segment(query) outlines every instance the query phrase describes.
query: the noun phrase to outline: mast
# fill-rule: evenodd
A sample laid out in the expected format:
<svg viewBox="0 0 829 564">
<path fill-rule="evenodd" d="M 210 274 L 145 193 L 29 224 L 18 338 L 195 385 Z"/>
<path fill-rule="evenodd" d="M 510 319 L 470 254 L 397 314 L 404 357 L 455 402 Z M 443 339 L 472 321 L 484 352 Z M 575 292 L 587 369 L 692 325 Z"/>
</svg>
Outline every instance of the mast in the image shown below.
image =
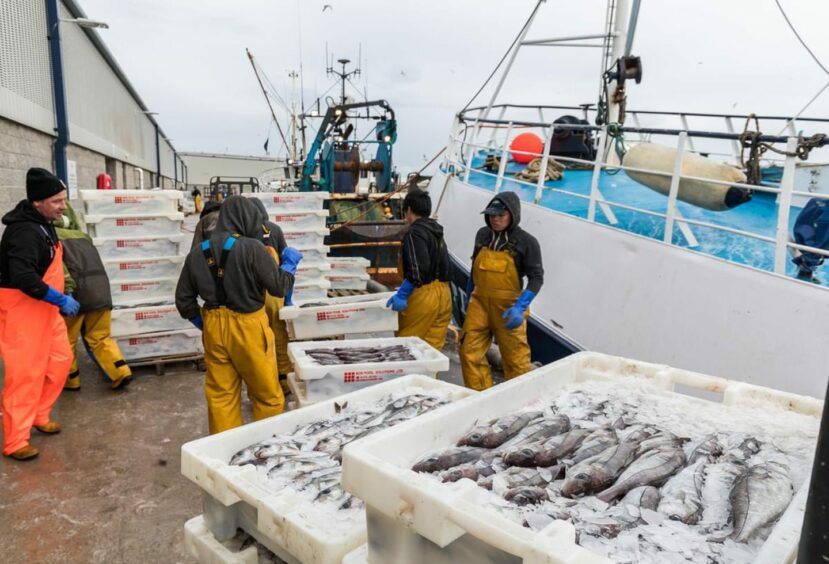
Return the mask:
<svg viewBox="0 0 829 564">
<path fill-rule="evenodd" d="M 254 61 L 254 57 L 248 48 L 246 52 L 256 77 L 257 81 L 264 96 L 279 134 L 286 147 L 286 151 L 289 150 L 289 146 L 275 113 L 274 109 L 268 96 L 258 70 Z"/>
<path fill-rule="evenodd" d="M 610 0 L 616 4 L 613 13 L 613 28 L 610 34 L 610 44 L 609 48 L 610 54 L 610 65 L 614 64 L 618 59 L 626 55 L 628 38 L 627 36 L 628 22 L 630 11 L 630 0 Z M 620 115 L 620 105 L 625 91 L 621 92 L 622 96 L 617 96 L 620 84 L 618 80 L 612 80 L 608 82 L 609 97 L 608 98 L 608 123 L 618 123 Z M 606 71 L 609 69 L 603 69 L 602 72 Z"/>
</svg>

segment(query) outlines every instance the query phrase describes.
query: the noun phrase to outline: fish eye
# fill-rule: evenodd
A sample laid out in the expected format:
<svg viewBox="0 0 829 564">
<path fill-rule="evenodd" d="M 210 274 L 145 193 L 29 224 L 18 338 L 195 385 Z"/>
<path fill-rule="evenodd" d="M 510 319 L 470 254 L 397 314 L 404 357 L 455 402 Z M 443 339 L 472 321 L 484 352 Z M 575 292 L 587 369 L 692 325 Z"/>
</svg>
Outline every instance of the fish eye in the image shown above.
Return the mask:
<svg viewBox="0 0 829 564">
<path fill-rule="evenodd" d="M 579 473 L 573 478 L 580 481 L 588 481 L 590 477 L 589 476 L 588 474 L 584 473 Z"/>
<path fill-rule="evenodd" d="M 480 440 L 481 436 L 481 434 L 479 433 L 473 433 L 470 437 L 471 440 L 476 440 L 474 441 Z"/>
<path fill-rule="evenodd" d="M 530 449 L 528 448 L 524 448 L 526 449 L 522 449 L 521 454 L 523 454 L 525 456 L 534 456 L 534 452 Z"/>
</svg>

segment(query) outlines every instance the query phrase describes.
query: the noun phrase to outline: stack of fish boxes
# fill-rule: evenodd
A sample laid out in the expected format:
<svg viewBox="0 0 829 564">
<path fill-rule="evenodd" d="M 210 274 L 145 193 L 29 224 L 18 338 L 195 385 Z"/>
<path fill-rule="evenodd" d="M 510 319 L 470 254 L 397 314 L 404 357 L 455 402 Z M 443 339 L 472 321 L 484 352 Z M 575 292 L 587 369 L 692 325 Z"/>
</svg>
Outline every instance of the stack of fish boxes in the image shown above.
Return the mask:
<svg viewBox="0 0 829 564">
<path fill-rule="evenodd" d="M 128 363 L 170 357 L 201 355 L 203 351 L 200 332 L 179 316 L 173 304 L 175 288 L 184 260 L 181 247 L 184 239 L 181 229 L 184 218 L 177 210 L 183 192 L 171 190 L 144 191 L 134 190 L 80 190 L 87 229 L 100 255 L 110 281 L 114 309 L 112 315 L 112 333 Z"/>
<path fill-rule="evenodd" d="M 325 200 L 330 198 L 329 192 L 258 192 L 244 195 L 261 200 L 269 214 L 269 219 L 281 227 L 288 246 L 296 248 L 302 252 L 303 259 L 297 272 L 292 299 L 294 303 L 306 302 L 325 299 L 331 286 L 325 274 L 330 269 L 327 259 L 328 248 L 324 244 L 324 238 L 329 232 L 325 225 L 329 212 L 323 208 Z"/>
<path fill-rule="evenodd" d="M 365 291 L 370 277 L 367 272 L 367 269 L 370 265 L 370 261 L 362 257 L 330 257 L 329 262 L 331 269 L 327 277 L 331 284 L 331 288 L 335 290 L 361 290 Z"/>
</svg>

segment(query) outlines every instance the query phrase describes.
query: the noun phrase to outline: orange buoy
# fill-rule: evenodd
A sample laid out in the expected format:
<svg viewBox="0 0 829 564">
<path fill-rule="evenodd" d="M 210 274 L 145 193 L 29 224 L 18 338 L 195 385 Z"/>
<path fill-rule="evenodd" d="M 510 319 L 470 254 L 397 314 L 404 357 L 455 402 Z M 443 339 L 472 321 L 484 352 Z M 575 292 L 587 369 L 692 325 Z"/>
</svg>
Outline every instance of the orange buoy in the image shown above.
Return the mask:
<svg viewBox="0 0 829 564">
<path fill-rule="evenodd" d="M 537 158 L 543 152 L 544 144 L 541 138 L 536 134 L 529 132 L 518 134 L 510 144 L 511 156 L 514 162 L 525 164 Z M 523 153 L 515 153 L 520 150 Z M 535 153 L 533 154 L 523 154 L 525 153 Z"/>
</svg>

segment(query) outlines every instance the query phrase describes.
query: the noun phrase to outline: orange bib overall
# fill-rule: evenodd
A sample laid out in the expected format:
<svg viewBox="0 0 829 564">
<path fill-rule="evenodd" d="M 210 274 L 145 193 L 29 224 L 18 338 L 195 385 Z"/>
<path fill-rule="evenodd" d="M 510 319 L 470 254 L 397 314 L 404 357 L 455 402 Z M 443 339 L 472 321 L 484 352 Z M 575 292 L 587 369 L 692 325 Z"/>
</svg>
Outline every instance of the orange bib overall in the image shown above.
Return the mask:
<svg viewBox="0 0 829 564">
<path fill-rule="evenodd" d="M 27 445 L 32 425 L 45 425 L 49 420 L 50 411 L 60 394 L 70 369 L 73 357 L 69 344 L 66 326 L 57 307 L 44 301 L 33 299 L 18 289 L 0 288 L 0 354 L 4 360 L 5 378 L 2 396 L 4 438 L 3 443 L 3 454 L 9 454 Z M 58 243 L 51 263 L 42 279 L 44 283 L 61 292 L 64 290 L 63 247 Z"/>
</svg>

